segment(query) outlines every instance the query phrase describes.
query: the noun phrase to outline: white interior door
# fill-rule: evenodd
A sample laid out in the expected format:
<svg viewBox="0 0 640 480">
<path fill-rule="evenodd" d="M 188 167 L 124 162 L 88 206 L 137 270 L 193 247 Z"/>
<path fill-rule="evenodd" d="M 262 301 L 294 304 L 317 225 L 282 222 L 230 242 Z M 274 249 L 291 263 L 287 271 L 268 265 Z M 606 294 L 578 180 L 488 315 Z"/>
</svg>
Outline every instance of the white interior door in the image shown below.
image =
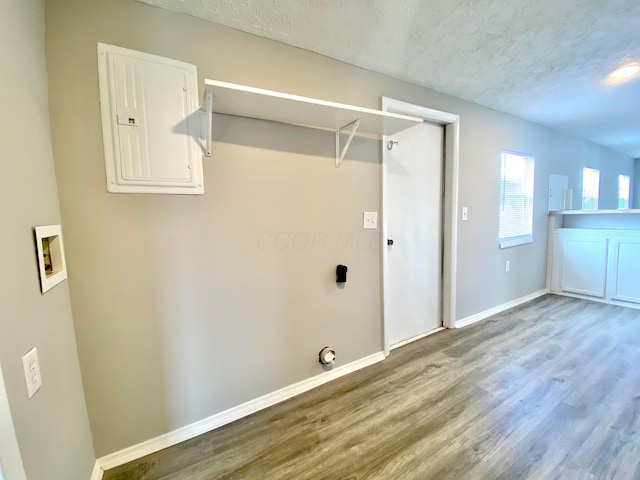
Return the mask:
<svg viewBox="0 0 640 480">
<path fill-rule="evenodd" d="M 386 231 L 387 238 L 394 243 L 387 246 L 384 274 L 384 306 L 387 343 L 392 346 L 442 326 L 441 299 L 443 234 L 442 236 L 443 154 L 444 130 L 442 126 L 425 123 L 415 126 L 387 139 L 395 142 L 391 150 L 385 149 L 383 154 Z"/>
<path fill-rule="evenodd" d="M 568 187 L 568 176 L 560 175 L 549 175 L 549 187 L 548 210 L 553 211 L 564 210 L 571 207 L 566 207 L 566 194 Z"/>
<path fill-rule="evenodd" d="M 26 480 L 26 476 L 24 470 L 12 419 L 1 368 L 0 366 L 0 460 L 2 464 L 0 467 L 0 480 L 4 478 L 7 480 Z"/>
</svg>

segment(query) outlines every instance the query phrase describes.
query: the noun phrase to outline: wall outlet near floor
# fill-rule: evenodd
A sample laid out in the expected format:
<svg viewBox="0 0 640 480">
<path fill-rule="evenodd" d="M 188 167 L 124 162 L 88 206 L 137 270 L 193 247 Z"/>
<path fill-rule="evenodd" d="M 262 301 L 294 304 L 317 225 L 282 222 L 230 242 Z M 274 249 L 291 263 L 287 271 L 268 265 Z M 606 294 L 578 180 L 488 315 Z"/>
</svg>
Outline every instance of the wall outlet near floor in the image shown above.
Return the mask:
<svg viewBox="0 0 640 480">
<path fill-rule="evenodd" d="M 32 348 L 29 352 L 22 357 L 24 371 L 29 400 L 41 388 L 42 382 L 38 358 L 37 352 L 37 348 Z"/>
<path fill-rule="evenodd" d="M 510 270 L 510 261 L 508 260 L 506 261 L 505 262 L 505 272 L 509 272 Z"/>
</svg>

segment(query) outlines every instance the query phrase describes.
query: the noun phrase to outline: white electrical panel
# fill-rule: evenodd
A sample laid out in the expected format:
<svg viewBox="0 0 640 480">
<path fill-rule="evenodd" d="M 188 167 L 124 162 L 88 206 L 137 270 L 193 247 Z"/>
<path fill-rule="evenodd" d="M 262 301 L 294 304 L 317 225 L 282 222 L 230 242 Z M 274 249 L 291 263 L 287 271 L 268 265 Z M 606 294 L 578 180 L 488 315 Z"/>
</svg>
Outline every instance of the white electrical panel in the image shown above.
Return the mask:
<svg viewBox="0 0 640 480">
<path fill-rule="evenodd" d="M 202 162 L 202 152 L 200 144 L 200 123 L 201 115 L 198 103 L 197 68 L 193 65 L 153 55 L 104 44 L 98 44 L 99 76 L 107 186 L 109 192 L 128 193 L 204 194 Z"/>
</svg>

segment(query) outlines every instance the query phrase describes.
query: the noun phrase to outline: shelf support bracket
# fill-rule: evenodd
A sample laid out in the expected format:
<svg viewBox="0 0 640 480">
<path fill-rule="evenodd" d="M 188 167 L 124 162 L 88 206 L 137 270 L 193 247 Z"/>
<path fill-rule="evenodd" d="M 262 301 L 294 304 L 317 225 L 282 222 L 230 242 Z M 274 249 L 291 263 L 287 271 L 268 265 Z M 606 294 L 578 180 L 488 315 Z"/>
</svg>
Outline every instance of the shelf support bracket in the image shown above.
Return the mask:
<svg viewBox="0 0 640 480">
<path fill-rule="evenodd" d="M 206 90 L 205 93 L 203 111 L 204 118 L 203 122 L 204 128 L 204 153 L 206 157 L 211 157 L 212 145 L 212 125 L 213 103 L 213 94 L 210 90 Z"/>
<path fill-rule="evenodd" d="M 358 119 L 346 125 L 337 131 L 335 132 L 336 146 L 336 168 L 340 168 L 342 164 L 347 151 L 351 143 L 353 138 L 356 133 L 360 123 L 360 119 Z M 340 135 L 343 131 L 348 129 L 350 126 L 351 128 L 348 139 L 341 152 L 340 147 Z"/>
</svg>

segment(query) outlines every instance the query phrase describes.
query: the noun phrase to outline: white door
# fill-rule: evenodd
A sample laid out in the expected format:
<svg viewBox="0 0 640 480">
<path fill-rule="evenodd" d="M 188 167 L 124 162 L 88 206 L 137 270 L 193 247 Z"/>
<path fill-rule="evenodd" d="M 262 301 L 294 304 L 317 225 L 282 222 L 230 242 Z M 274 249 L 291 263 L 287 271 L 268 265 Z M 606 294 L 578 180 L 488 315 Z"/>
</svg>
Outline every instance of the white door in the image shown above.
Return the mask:
<svg viewBox="0 0 640 480">
<path fill-rule="evenodd" d="M 443 237 L 442 233 L 443 151 L 444 130 L 442 126 L 426 123 L 415 126 L 387 139 L 394 142 L 391 151 L 384 145 L 383 162 L 386 232 L 390 245 L 386 246 L 386 261 L 384 275 L 384 308 L 388 344 L 392 346 L 442 326 L 441 299 Z"/>
<path fill-rule="evenodd" d="M 26 476 L 24 470 L 12 419 L 1 368 L 0 366 L 0 461 L 3 463 L 0 466 L 0 480 L 4 479 L 9 480 L 26 480 Z"/>
<path fill-rule="evenodd" d="M 549 175 L 549 188 L 548 211 L 554 211 L 563 210 L 572 208 L 570 206 L 566 207 L 566 194 L 568 187 L 568 176 L 560 175 Z"/>
</svg>

